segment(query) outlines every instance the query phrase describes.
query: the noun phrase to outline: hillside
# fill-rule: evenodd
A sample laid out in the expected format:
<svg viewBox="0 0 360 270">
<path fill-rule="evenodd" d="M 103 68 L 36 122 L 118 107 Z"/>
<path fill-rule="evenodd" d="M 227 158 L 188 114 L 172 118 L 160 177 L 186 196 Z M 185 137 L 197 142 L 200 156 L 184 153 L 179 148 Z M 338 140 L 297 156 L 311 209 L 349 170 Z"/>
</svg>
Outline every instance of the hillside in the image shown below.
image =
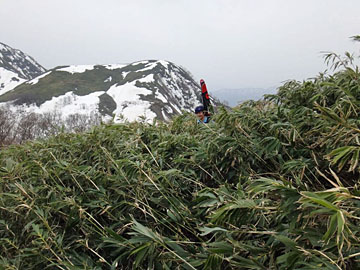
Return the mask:
<svg viewBox="0 0 360 270">
<path fill-rule="evenodd" d="M 28 112 L 44 113 L 56 111 L 63 113 L 65 117 L 70 114 L 78 113 L 87 115 L 96 112 L 108 118 L 115 116 L 115 122 L 123 118 L 133 121 L 143 116 L 150 121 L 154 119 L 168 120 L 173 116 L 182 112 L 182 110 L 190 111 L 201 102 L 200 96 L 201 92 L 199 85 L 194 80 L 190 74 L 181 67 L 167 61 L 147 60 L 124 65 L 98 65 L 57 67 L 28 82 L 22 84 L 11 91 L 0 96 L 0 102 L 9 103 L 13 106 L 21 107 Z"/>
<path fill-rule="evenodd" d="M 32 57 L 17 49 L 15 49 L 5 44 L 0 42 L 0 95 L 11 90 L 20 84 L 26 81 L 34 78 L 40 75 L 46 71 L 45 68 L 35 61 Z"/>
<path fill-rule="evenodd" d="M 67 134 L 4 149 L 0 153 L 0 268 L 5 269 L 223 269 L 304 269 L 360 269 L 360 223 L 359 154 L 360 72 L 343 62 L 339 64 L 343 68 L 331 76 L 322 75 L 313 80 L 304 82 L 290 81 L 279 88 L 278 93 L 260 101 L 245 102 L 231 111 L 221 110 L 210 125 L 197 125 L 193 115 L 185 114 L 168 123 L 147 124 L 139 122 L 100 126 L 87 133 Z"/>
</svg>

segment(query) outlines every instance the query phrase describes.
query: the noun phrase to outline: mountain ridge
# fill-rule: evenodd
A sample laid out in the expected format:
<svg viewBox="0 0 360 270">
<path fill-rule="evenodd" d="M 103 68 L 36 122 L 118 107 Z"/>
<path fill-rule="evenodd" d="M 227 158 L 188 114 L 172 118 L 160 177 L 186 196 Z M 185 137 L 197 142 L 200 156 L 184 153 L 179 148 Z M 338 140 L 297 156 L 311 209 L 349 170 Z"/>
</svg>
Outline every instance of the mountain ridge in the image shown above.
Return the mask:
<svg viewBox="0 0 360 270">
<path fill-rule="evenodd" d="M 88 114 L 96 111 L 106 118 L 115 117 L 115 121 L 119 121 L 124 117 L 129 120 L 135 120 L 142 116 L 151 121 L 155 118 L 162 120 L 169 120 L 174 114 L 180 114 L 183 110 L 190 111 L 201 102 L 201 91 L 199 86 L 185 69 L 173 63 L 163 60 L 143 60 L 128 64 L 96 65 L 77 65 L 56 67 L 29 81 L 23 83 L 6 93 L 0 96 L 0 101 L 15 106 L 22 106 L 25 110 L 42 113 L 47 112 L 51 109 L 60 110 L 67 114 L 71 111 L 75 113 L 83 113 Z"/>
<path fill-rule="evenodd" d="M 40 75 L 47 70 L 37 62 L 30 56 L 20 50 L 11 47 L 5 44 L 0 42 L 0 95 L 5 93 L 11 90 L 17 86 L 26 81 L 34 78 Z"/>
</svg>

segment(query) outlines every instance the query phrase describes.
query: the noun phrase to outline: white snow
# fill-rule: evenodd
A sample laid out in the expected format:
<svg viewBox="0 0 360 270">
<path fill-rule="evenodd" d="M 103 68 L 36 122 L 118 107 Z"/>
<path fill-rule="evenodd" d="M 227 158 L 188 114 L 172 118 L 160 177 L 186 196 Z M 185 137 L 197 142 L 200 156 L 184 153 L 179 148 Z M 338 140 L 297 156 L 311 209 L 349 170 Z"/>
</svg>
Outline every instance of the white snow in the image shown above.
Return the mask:
<svg viewBox="0 0 360 270">
<path fill-rule="evenodd" d="M 38 83 L 40 79 L 45 77 L 51 73 L 51 71 L 47 72 L 31 80 L 26 82 L 27 84 L 31 84 L 33 85 Z"/>
<path fill-rule="evenodd" d="M 105 68 L 111 70 L 124 68 L 123 67 L 127 66 L 127 64 L 110 64 L 108 65 L 104 65 Z"/>
<path fill-rule="evenodd" d="M 9 91 L 13 89 L 17 86 L 26 81 L 25 79 L 19 78 L 19 76 L 15 73 L 4 68 L 0 67 L 0 95 L 4 94 Z M 20 81 L 13 80 L 14 77 Z"/>
<path fill-rule="evenodd" d="M 126 77 L 128 73 L 129 74 L 131 71 L 126 72 L 128 71 L 123 71 L 121 74 L 125 80 Z"/>
<path fill-rule="evenodd" d="M 99 96 L 105 92 L 103 91 L 97 91 L 99 92 L 94 92 L 88 95 L 82 96 L 75 95 L 73 92 L 68 92 L 65 94 L 57 97 L 53 97 L 51 100 L 44 102 L 39 108 L 34 104 L 26 108 L 26 112 L 45 113 L 60 112 L 64 120 L 70 115 L 78 113 L 81 114 L 89 115 L 95 112 L 97 112 L 98 108 L 99 100 Z"/>
<path fill-rule="evenodd" d="M 165 108 L 165 109 L 168 113 L 172 114 L 170 113 L 173 113 L 173 111 L 171 107 L 172 106 L 167 105 L 163 107 Z"/>
<path fill-rule="evenodd" d="M 166 115 L 163 108 L 162 107 L 161 112 L 163 117 L 165 121 L 168 121 L 169 119 Z"/>
<path fill-rule="evenodd" d="M 106 93 L 111 96 L 117 104 L 117 108 L 114 112 L 116 116 L 123 115 L 130 121 L 136 121 L 140 116 L 145 116 L 148 121 L 152 121 L 156 116 L 156 114 L 150 110 L 151 103 L 147 101 L 140 100 L 138 95 L 147 95 L 153 93 L 149 89 L 142 88 L 135 86 L 135 82 L 131 82 L 123 85 L 113 85 Z"/>
<path fill-rule="evenodd" d="M 163 65 L 167 70 L 169 64 L 170 63 L 164 60 L 157 60 L 159 61 L 151 62 L 146 61 L 138 62 L 137 61 L 137 65 L 138 63 L 142 63 L 146 64 L 144 68 L 139 70 L 139 72 L 140 72 L 153 69 L 154 68 L 159 64 Z"/>
<path fill-rule="evenodd" d="M 72 65 L 72 66 L 61 68 L 56 70 L 59 71 L 63 71 L 68 72 L 72 74 L 77 73 L 82 73 L 86 71 L 87 70 L 92 70 L 94 69 L 94 65 Z"/>
<path fill-rule="evenodd" d="M 146 60 L 144 61 L 140 61 L 132 63 L 131 65 L 134 66 L 141 64 L 147 64 L 150 62 Z"/>
<path fill-rule="evenodd" d="M 168 68 L 169 62 L 164 60 L 158 60 L 157 62 L 161 64 L 166 68 Z"/>
<path fill-rule="evenodd" d="M 155 94 L 155 98 L 160 99 L 163 103 L 167 103 L 169 101 L 163 96 L 165 95 L 163 95 L 157 90 Z"/>
<path fill-rule="evenodd" d="M 149 83 L 154 81 L 154 74 L 150 74 L 145 77 L 137 80 L 138 81 L 142 83 Z"/>
<path fill-rule="evenodd" d="M 115 101 L 115 102 L 120 103 L 128 101 L 136 101 L 140 98 L 139 97 L 140 94 L 145 95 L 153 93 L 150 90 L 143 88 L 136 87 L 134 82 L 130 82 L 123 85 L 115 85 L 111 86 L 109 90 L 108 89 L 107 94 L 113 97 Z"/>
<path fill-rule="evenodd" d="M 157 60 L 156 62 L 148 63 L 146 64 L 144 68 L 139 70 L 139 72 L 142 72 L 147 70 L 151 70 L 156 67 L 157 63 L 158 64 Z"/>
<path fill-rule="evenodd" d="M 139 120 L 140 116 L 144 116 L 147 122 L 151 122 L 156 116 L 156 114 L 149 109 L 151 103 L 144 101 L 140 102 L 138 102 L 134 104 L 130 103 L 128 107 L 123 108 L 121 114 L 125 115 L 126 119 L 128 119 L 130 122 Z"/>
<path fill-rule="evenodd" d="M 110 76 L 105 80 L 103 81 L 105 82 L 111 82 L 112 80 L 112 76 Z"/>
<path fill-rule="evenodd" d="M 177 106 L 173 104 L 171 104 L 180 115 L 181 113 L 181 108 L 180 108 Z"/>
</svg>

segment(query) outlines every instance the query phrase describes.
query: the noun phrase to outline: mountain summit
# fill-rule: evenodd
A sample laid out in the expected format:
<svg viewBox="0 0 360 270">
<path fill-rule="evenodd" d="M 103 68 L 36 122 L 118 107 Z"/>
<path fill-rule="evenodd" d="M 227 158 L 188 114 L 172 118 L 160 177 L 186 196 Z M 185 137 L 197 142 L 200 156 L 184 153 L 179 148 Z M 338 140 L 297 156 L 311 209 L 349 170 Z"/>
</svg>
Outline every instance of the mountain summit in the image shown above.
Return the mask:
<svg viewBox="0 0 360 270">
<path fill-rule="evenodd" d="M 190 111 L 201 102 L 201 90 L 199 86 L 185 69 L 173 63 L 162 60 L 147 60 L 127 64 L 105 65 L 85 65 L 56 67 L 37 77 L 18 86 L 14 89 L 0 96 L 0 102 L 5 102 L 15 106 L 21 106 L 24 110 L 42 113 L 60 111 L 65 117 L 75 113 L 86 114 L 99 113 L 105 118 L 114 118 L 116 123 L 124 118 L 132 121 L 144 116 L 147 121 L 154 119 L 167 120 L 176 114 L 180 114 L 182 110 Z"/>
<path fill-rule="evenodd" d="M 40 75 L 46 71 L 44 67 L 43 67 L 33 59 L 33 58 L 19 50 L 11 47 L 5 44 L 0 42 L 0 95 L 12 89 L 23 82 L 34 78 Z"/>
</svg>

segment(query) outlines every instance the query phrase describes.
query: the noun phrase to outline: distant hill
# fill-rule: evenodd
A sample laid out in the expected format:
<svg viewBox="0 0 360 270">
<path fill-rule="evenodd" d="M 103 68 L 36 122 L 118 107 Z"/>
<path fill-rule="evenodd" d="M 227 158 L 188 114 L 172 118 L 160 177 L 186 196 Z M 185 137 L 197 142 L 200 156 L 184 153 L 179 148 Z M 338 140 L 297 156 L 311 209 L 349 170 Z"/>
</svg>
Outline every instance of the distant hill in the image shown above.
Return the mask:
<svg viewBox="0 0 360 270">
<path fill-rule="evenodd" d="M 41 113 L 51 112 L 55 111 L 60 112 L 65 116 L 78 113 L 83 114 L 99 113 L 105 118 L 114 118 L 115 122 L 125 118 L 131 121 L 136 120 L 143 116 L 149 121 L 153 119 L 168 120 L 174 115 L 179 114 L 183 111 L 192 111 L 195 106 L 201 103 L 201 92 L 199 84 L 195 82 L 191 74 L 181 67 L 171 62 L 160 60 L 147 60 L 128 64 L 106 65 L 67 66 L 57 67 L 33 79 L 22 84 L 0 96 L 0 102 L 23 108 L 26 111 Z"/>
<path fill-rule="evenodd" d="M 35 61 L 32 57 L 17 49 L 15 49 L 5 44 L 0 42 L 0 95 L 5 93 L 9 91 L 25 81 L 32 79 L 40 75 L 46 71 L 45 68 Z"/>
<path fill-rule="evenodd" d="M 238 104 L 247 100 L 256 100 L 260 99 L 266 94 L 275 94 L 276 92 L 276 87 L 271 87 L 269 88 L 250 88 L 230 89 L 226 89 L 216 90 L 212 92 L 212 95 L 219 99 L 221 101 L 226 103 L 230 106 L 232 107 L 238 105 Z"/>
</svg>

